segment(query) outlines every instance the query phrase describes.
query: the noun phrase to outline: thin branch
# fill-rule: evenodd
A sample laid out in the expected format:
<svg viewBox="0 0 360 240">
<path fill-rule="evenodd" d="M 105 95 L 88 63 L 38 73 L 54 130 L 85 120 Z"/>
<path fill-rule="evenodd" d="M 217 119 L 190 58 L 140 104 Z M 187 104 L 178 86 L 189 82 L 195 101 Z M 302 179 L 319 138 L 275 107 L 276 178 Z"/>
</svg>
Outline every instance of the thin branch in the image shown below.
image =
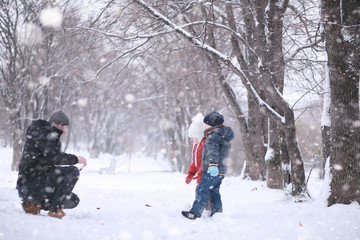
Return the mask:
<svg viewBox="0 0 360 240">
<path fill-rule="evenodd" d="M 124 52 L 118 56 L 111 60 L 103 66 L 96 72 L 96 77 L 94 78 L 98 77 L 101 72 L 106 68 L 118 60 L 122 57 L 129 53 L 134 51 L 144 45 L 149 41 L 149 39 L 145 39 L 147 40 L 142 43 Z M 85 83 L 84 81 L 83 83 Z"/>
<path fill-rule="evenodd" d="M 240 78 L 243 84 L 248 91 L 254 98 L 258 103 L 259 107 L 266 111 L 271 118 L 278 122 L 285 123 L 285 117 L 280 115 L 280 114 L 264 101 L 260 97 L 246 75 L 234 60 L 233 60 L 228 56 L 222 53 L 208 45 L 200 41 L 194 36 L 185 30 L 174 23 L 155 9 L 147 4 L 144 0 L 136 0 L 135 1 L 153 15 L 175 30 L 175 31 L 183 36 L 193 43 L 196 46 L 204 50 L 213 54 L 218 57 L 221 61 L 230 67 L 237 75 L 241 76 Z"/>
<path fill-rule="evenodd" d="M 315 46 L 322 42 L 323 42 L 323 38 L 321 38 L 316 41 L 310 44 L 302 46 L 303 47 L 300 47 L 294 51 L 295 52 L 291 54 L 290 58 L 292 58 L 296 56 L 299 52 L 305 49 L 314 47 Z"/>
<path fill-rule="evenodd" d="M 87 30 L 102 34 L 108 37 L 117 38 L 121 39 L 125 41 L 133 40 L 141 38 L 151 38 L 174 32 L 174 30 L 166 31 L 159 32 L 155 34 L 145 35 L 136 35 L 128 37 L 124 37 L 120 35 L 103 31 L 96 29 L 88 27 L 74 27 L 71 29 L 78 29 Z M 72 30 L 69 28 L 67 28 L 67 30 Z"/>
<path fill-rule="evenodd" d="M 315 86 L 310 89 L 305 93 L 295 102 L 291 108 L 292 110 L 296 104 L 304 97 L 308 94 L 314 89 L 320 85 L 324 80 L 321 80 L 320 82 L 315 85 Z"/>
<path fill-rule="evenodd" d="M 102 14 L 104 13 L 107 8 L 109 8 L 109 7 L 114 1 L 115 0 L 111 0 L 101 11 L 98 15 L 96 19 L 89 25 L 89 28 L 93 27 L 97 21 L 101 18 Z"/>
</svg>

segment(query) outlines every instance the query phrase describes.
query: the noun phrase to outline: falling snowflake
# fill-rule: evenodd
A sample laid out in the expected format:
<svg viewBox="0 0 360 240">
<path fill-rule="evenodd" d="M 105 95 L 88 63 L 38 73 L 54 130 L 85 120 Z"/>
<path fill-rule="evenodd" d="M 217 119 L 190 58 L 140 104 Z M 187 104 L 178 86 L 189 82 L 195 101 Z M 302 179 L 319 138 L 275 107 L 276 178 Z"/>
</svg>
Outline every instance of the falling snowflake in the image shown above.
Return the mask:
<svg viewBox="0 0 360 240">
<path fill-rule="evenodd" d="M 24 45 L 32 47 L 42 43 L 43 37 L 41 32 L 41 29 L 36 25 L 34 23 L 30 23 L 28 22 L 23 24 L 18 28 L 17 32 L 18 36 L 17 36 L 20 43 Z"/>
<path fill-rule="evenodd" d="M 83 107 L 87 106 L 88 102 L 88 99 L 86 98 L 82 98 L 77 101 L 78 106 Z"/>
<path fill-rule="evenodd" d="M 335 170 L 339 171 L 343 170 L 343 167 L 342 166 L 338 164 L 334 164 L 333 167 Z"/>
<path fill-rule="evenodd" d="M 39 19 L 44 26 L 56 29 L 61 27 L 62 22 L 63 20 L 63 16 L 59 8 L 55 7 L 56 8 L 46 8 L 42 10 L 41 10 Z"/>
<path fill-rule="evenodd" d="M 134 102 L 135 100 L 135 96 L 132 94 L 129 94 L 125 95 L 125 100 L 128 102 Z"/>
</svg>

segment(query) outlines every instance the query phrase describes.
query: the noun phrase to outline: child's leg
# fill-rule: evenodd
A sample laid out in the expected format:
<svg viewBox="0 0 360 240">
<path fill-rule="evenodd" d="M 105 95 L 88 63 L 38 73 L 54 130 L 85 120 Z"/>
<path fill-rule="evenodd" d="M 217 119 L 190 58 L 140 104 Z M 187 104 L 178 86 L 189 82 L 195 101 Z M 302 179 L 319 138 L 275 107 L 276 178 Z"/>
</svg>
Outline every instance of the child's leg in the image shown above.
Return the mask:
<svg viewBox="0 0 360 240">
<path fill-rule="evenodd" d="M 211 215 L 215 214 L 217 212 L 222 212 L 222 203 L 221 199 L 220 188 L 222 181 L 222 179 L 225 177 L 222 175 L 218 175 L 220 176 L 216 176 L 220 178 L 220 179 L 218 182 L 210 192 L 211 213 Z"/>
<path fill-rule="evenodd" d="M 207 201 L 208 201 L 210 194 L 211 189 L 217 186 L 219 181 L 221 182 L 223 176 L 219 175 L 215 177 L 210 176 L 210 174 L 205 173 L 202 175 L 202 179 L 197 188 L 196 192 L 197 196 L 190 211 L 190 212 L 195 214 L 199 216 L 201 216 L 204 210 Z"/>
</svg>

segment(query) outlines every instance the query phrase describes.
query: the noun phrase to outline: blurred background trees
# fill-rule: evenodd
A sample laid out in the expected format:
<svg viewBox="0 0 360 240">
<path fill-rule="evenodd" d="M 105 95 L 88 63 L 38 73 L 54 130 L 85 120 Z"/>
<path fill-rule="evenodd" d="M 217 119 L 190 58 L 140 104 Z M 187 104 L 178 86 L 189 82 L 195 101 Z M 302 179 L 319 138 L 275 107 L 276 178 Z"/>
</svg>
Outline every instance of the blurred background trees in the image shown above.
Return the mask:
<svg viewBox="0 0 360 240">
<path fill-rule="evenodd" d="M 265 161 L 268 139 L 268 121 L 253 102 L 233 71 L 221 62 L 220 74 L 215 68 L 213 58 L 165 26 L 163 22 L 151 18 L 139 5 L 132 1 L 23 1 L 7 0 L 0 4 L 1 49 L 0 62 L 1 119 L 4 124 L 0 132 L 1 144 L 14 147 L 14 157 L 12 169 L 16 169 L 19 160 L 26 127 L 35 118 L 47 118 L 54 109 L 62 108 L 71 118 L 70 134 L 65 135 L 64 148 L 86 149 L 95 157 L 102 153 L 120 154 L 124 152 L 141 151 L 154 157 L 163 158 L 171 163 L 174 171 L 186 171 L 190 161 L 191 144 L 187 135 L 187 129 L 195 113 L 216 110 L 225 115 L 226 123 L 235 129 L 235 138 L 229 160 L 229 174 L 238 175 L 243 171 L 245 176 L 254 180 L 266 178 Z M 246 41 L 239 41 L 236 49 L 232 43 L 231 27 L 228 23 L 229 6 L 223 1 L 184 1 L 148 1 L 171 20 L 196 36 L 206 44 L 215 43 L 217 48 L 235 58 L 244 57 L 243 67 L 259 92 L 264 91 L 260 78 L 258 58 L 253 58 L 252 49 L 259 56 L 272 48 L 264 40 L 275 34 L 274 39 L 282 39 L 277 52 L 282 52 L 283 66 L 273 65 L 272 73 L 283 76 L 282 91 L 295 115 L 297 136 L 305 166 L 312 165 L 321 158 L 321 133 L 320 124 L 325 66 L 324 50 L 320 39 L 319 2 L 308 0 L 285 1 L 283 14 L 271 16 L 284 24 L 277 31 L 268 32 L 269 26 L 266 17 L 271 15 L 267 6 L 259 6 L 251 1 L 230 4 L 234 15 L 235 32 Z M 63 18 L 60 26 L 52 26 L 40 20 L 42 9 L 59 9 Z M 219 77 L 228 84 L 243 115 L 236 115 L 219 82 Z M 244 140 L 254 130 L 259 131 L 256 140 L 258 148 L 246 147 Z M 282 136 L 278 134 L 278 150 L 281 146 Z M 257 27 L 254 18 L 263 20 Z M 279 163 L 286 162 L 282 155 Z M 278 56 L 268 55 L 275 60 Z M 249 129 L 244 133 L 244 126 Z"/>
</svg>

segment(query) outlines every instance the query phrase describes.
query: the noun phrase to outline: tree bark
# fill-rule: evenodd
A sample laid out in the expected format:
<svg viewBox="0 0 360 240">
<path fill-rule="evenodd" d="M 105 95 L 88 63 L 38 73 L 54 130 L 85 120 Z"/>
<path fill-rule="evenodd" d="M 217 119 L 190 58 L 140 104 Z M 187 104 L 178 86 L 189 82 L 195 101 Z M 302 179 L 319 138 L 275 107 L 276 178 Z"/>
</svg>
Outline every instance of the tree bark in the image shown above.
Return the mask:
<svg viewBox="0 0 360 240">
<path fill-rule="evenodd" d="M 11 118 L 12 124 L 14 129 L 12 134 L 13 144 L 13 157 L 11 166 L 11 170 L 14 171 L 18 171 L 19 169 L 19 164 L 21 160 L 23 143 L 23 137 L 25 136 L 24 131 L 21 126 L 21 122 L 19 119 L 20 114 L 18 112 L 16 115 L 12 115 Z"/>
<path fill-rule="evenodd" d="M 284 185 L 284 180 L 283 175 L 282 164 L 280 146 L 280 141 L 278 132 L 280 131 L 278 126 L 275 122 L 271 122 L 270 127 L 270 135 L 268 151 L 270 151 L 267 155 L 268 159 L 265 160 L 268 162 L 267 167 L 267 185 L 269 188 L 276 189 L 283 189 Z"/>
<path fill-rule="evenodd" d="M 325 169 L 326 163 L 330 157 L 331 143 L 330 134 L 331 136 L 331 115 L 330 117 L 331 109 L 331 98 L 330 91 L 331 93 L 329 75 L 329 70 L 327 66 L 325 66 L 325 91 L 323 98 L 323 109 L 321 121 L 321 126 L 322 148 L 322 163 L 320 167 L 320 176 L 323 180 L 325 177 Z"/>
<path fill-rule="evenodd" d="M 268 37 L 270 39 L 267 41 L 266 50 L 264 56 L 265 62 L 265 66 L 269 69 L 263 76 L 268 85 L 274 85 L 282 95 L 283 92 L 285 64 L 282 48 L 283 15 L 287 5 L 283 6 L 279 4 L 278 0 L 271 0 L 268 4 L 268 10 L 263 9 L 267 16 L 267 25 L 270 33 Z M 268 179 L 268 185 L 274 188 L 279 188 L 284 186 L 284 177 L 282 167 L 282 156 L 281 147 L 286 148 L 285 142 L 281 142 L 282 136 L 281 126 L 271 121 L 270 125 L 271 127 L 270 134 L 270 147 L 273 152 L 272 158 L 267 161 L 269 161 L 268 168 L 268 175 L 278 176 L 277 181 L 271 180 L 274 183 L 269 183 L 270 179 Z M 281 114 L 284 112 L 278 107 L 279 102 L 271 101 L 275 99 L 271 96 L 277 93 L 271 91 L 266 91 L 264 95 L 266 100 Z M 271 74 L 268 73 L 270 70 Z"/>
<path fill-rule="evenodd" d="M 353 0 L 346 1 L 336 0 L 322 0 L 322 9 L 325 20 L 324 29 L 328 59 L 329 75 L 331 94 L 331 105 L 330 109 L 331 123 L 331 140 L 330 163 L 330 172 L 332 176 L 331 185 L 331 193 L 328 199 L 328 206 L 338 203 L 345 204 L 349 204 L 353 201 L 358 201 L 360 204 L 360 142 L 359 129 L 360 125 L 359 114 L 359 69 L 360 38 L 359 34 L 360 30 L 360 2 Z"/>
<path fill-rule="evenodd" d="M 247 130 L 247 142 L 245 145 L 246 150 L 251 156 L 247 155 L 246 166 L 244 174 L 244 178 L 248 177 L 254 181 L 266 179 L 265 155 L 266 151 L 265 143 L 266 133 L 264 124 L 267 124 L 267 117 L 260 111 L 258 103 L 248 93 L 248 107 Z M 245 38 L 254 50 L 260 52 L 264 49 L 265 44 L 265 40 L 262 27 L 256 29 L 255 19 L 255 15 L 259 18 L 264 15 L 265 6 L 263 5 L 258 7 L 257 10 L 258 14 L 254 14 L 250 11 L 246 11 L 243 9 L 250 9 L 249 3 L 242 3 L 242 12 L 244 16 L 245 26 Z M 248 76 L 255 89 L 263 96 L 262 84 L 262 80 L 258 74 L 256 74 L 257 70 L 257 63 L 258 59 L 253 54 L 249 54 L 247 59 L 244 57 L 237 38 L 234 34 L 231 38 L 232 47 L 242 69 L 247 69 L 247 71 L 253 73 Z M 232 6 L 231 4 L 226 4 L 226 10 L 228 25 L 235 32 L 237 32 L 236 23 Z M 262 25 L 264 21 L 259 20 Z"/>
<path fill-rule="evenodd" d="M 280 145 L 282 161 L 283 165 L 283 174 L 284 186 L 291 184 L 291 174 L 290 170 L 291 170 L 290 158 L 288 149 L 288 145 L 286 142 L 284 133 L 282 130 L 280 142 L 281 146 Z"/>
<path fill-rule="evenodd" d="M 323 154 L 321 167 L 320 172 L 320 177 L 323 178 L 325 177 L 325 168 L 326 162 L 330 156 L 331 142 L 330 136 L 331 134 L 331 127 L 329 126 L 323 126 L 321 127 L 322 145 L 322 154 Z"/>
<path fill-rule="evenodd" d="M 264 181 L 266 178 L 266 171 L 265 160 L 266 148 L 264 144 L 267 132 L 266 133 L 267 128 L 263 125 L 267 123 L 267 117 L 262 114 L 259 110 L 258 104 L 248 95 L 248 117 L 249 139 L 250 145 L 248 146 L 252 151 L 252 158 L 248 159 L 247 165 L 248 167 L 245 172 L 245 177 L 249 177 L 250 179 L 255 181 L 260 180 Z"/>
</svg>

